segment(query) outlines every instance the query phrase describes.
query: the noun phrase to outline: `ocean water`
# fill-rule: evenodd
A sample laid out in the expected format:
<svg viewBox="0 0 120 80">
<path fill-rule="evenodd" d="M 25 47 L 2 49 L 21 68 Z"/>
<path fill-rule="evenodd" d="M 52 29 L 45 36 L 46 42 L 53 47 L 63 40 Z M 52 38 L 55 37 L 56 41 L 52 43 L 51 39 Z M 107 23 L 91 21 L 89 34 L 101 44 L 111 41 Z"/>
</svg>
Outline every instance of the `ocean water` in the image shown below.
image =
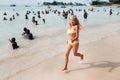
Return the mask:
<svg viewBox="0 0 120 80">
<path fill-rule="evenodd" d="M 8 43 L 8 39 L 12 37 L 16 37 L 18 39 L 22 37 L 21 35 L 23 31 L 23 28 L 26 27 L 30 29 L 31 31 L 35 32 L 40 31 L 41 33 L 45 31 L 54 30 L 61 28 L 66 28 L 66 25 L 67 27 L 69 20 L 69 16 L 71 15 L 68 15 L 68 19 L 64 19 L 61 15 L 59 17 L 58 14 L 55 14 L 51 11 L 49 14 L 41 14 L 41 19 L 37 18 L 37 15 L 35 15 L 32 13 L 34 10 L 35 14 L 37 11 L 44 11 L 46 8 L 48 11 L 48 7 L 46 6 L 35 6 L 35 5 L 30 7 L 20 6 L 13 7 L 7 6 L 0 6 L 0 47 Z M 110 7 L 108 6 L 104 7 L 100 7 L 82 6 L 68 6 L 65 8 L 61 8 L 61 6 L 51 6 L 51 9 L 53 10 L 57 10 L 61 12 L 64 10 L 66 11 L 70 9 L 72 9 L 74 10 L 74 14 L 76 14 L 81 24 L 86 28 L 97 27 L 98 25 L 102 25 L 111 23 L 112 22 L 119 21 L 120 19 L 120 13 L 118 16 L 117 13 L 120 12 L 120 8 L 116 7 Z M 9 19 L 12 15 L 15 15 L 15 20 L 11 21 L 8 20 L 6 21 L 3 20 L 3 17 L 5 17 Z M 88 18 L 85 20 L 83 17 L 83 12 L 84 8 L 86 10 L 88 14 Z M 25 15 L 26 11 L 31 11 L 31 14 L 29 16 L 29 20 L 25 20 Z M 31 21 L 33 16 L 35 16 L 37 21 L 39 25 L 34 25 Z M 109 10 L 111 9 L 113 10 L 113 14 L 111 15 L 109 15 Z M 44 17 L 46 21 L 46 23 L 44 24 L 42 20 Z M 92 9 L 90 8 L 94 8 L 94 10 L 93 12 L 88 10 L 88 9 Z M 2 14 L 5 12 L 8 14 L 6 16 Z M 16 16 L 16 12 L 19 13 L 19 16 Z M 82 11 L 75 11 L 79 9 Z M 105 9 L 106 11 L 106 12 L 104 11 Z"/>
</svg>

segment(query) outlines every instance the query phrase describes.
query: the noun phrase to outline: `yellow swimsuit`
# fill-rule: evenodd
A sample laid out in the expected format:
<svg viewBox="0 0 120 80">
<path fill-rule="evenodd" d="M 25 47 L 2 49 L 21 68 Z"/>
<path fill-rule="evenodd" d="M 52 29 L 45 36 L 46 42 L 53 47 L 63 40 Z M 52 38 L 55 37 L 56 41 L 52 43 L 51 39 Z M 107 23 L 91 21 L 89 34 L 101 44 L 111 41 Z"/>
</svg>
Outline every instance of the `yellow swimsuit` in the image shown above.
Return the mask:
<svg viewBox="0 0 120 80">
<path fill-rule="evenodd" d="M 75 28 L 71 28 L 67 30 L 67 34 L 75 34 L 76 33 L 74 29 Z"/>
<path fill-rule="evenodd" d="M 79 39 L 76 40 L 72 42 L 69 40 L 68 39 L 68 44 L 72 45 L 73 46 L 79 43 Z M 74 29 L 75 28 L 72 28 L 67 30 L 67 34 L 75 34 L 76 33 Z"/>
</svg>

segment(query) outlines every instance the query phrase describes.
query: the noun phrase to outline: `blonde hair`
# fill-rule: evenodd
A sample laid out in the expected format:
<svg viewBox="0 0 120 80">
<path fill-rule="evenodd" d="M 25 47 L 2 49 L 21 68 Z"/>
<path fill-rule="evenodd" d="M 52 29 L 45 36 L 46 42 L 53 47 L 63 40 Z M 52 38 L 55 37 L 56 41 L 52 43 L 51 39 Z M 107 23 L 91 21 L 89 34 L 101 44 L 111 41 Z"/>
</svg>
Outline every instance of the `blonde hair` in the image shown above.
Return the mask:
<svg viewBox="0 0 120 80">
<path fill-rule="evenodd" d="M 75 22 L 75 26 L 76 24 L 79 28 L 80 30 L 82 27 L 76 15 L 72 15 L 71 17 L 70 15 L 70 19 L 72 17 Z M 72 25 L 69 21 L 69 27 L 73 26 Z"/>
</svg>

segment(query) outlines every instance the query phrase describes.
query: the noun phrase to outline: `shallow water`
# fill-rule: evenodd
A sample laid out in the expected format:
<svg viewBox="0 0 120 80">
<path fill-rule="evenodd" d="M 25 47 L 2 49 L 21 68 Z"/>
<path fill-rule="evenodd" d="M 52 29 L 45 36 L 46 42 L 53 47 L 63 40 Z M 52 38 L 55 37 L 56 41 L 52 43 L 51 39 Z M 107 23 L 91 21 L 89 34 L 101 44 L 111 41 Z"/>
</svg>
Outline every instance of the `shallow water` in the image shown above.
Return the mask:
<svg viewBox="0 0 120 80">
<path fill-rule="evenodd" d="M 23 28 L 26 27 L 30 29 L 32 33 L 33 32 L 34 32 L 33 35 L 36 33 L 36 34 L 40 32 L 44 34 L 45 31 L 49 31 L 49 29 L 51 29 L 55 30 L 59 28 L 65 28 L 66 30 L 66 25 L 67 27 L 69 19 L 65 19 L 60 15 L 59 17 L 58 14 L 54 14 L 53 12 L 50 12 L 50 14 L 45 14 L 40 16 L 43 17 L 39 19 L 39 18 L 36 17 L 36 21 L 37 20 L 39 25 L 37 26 L 33 24 L 32 24 L 31 20 L 33 15 L 35 16 L 37 16 L 32 13 L 29 15 L 29 20 L 25 20 L 25 14 L 27 10 L 32 11 L 38 12 L 36 11 L 42 11 L 49 8 L 46 7 L 48 6 L 42 6 L 40 7 L 36 6 L 26 7 L 22 6 L 14 7 L 4 6 L 0 6 L 0 37 L 0 47 L 8 43 L 8 39 L 12 37 L 16 37 L 18 39 L 22 37 L 21 34 L 23 32 Z M 119 19 L 120 21 L 120 14 L 116 16 L 117 12 L 120 12 L 120 8 L 114 7 L 94 7 L 94 12 L 88 11 L 88 9 L 92 8 L 89 6 L 76 6 L 70 7 L 72 6 L 67 6 L 67 8 L 61 8 L 61 6 L 51 6 L 52 10 L 56 10 L 56 9 L 60 11 L 71 9 L 75 10 L 74 11 L 74 14 L 76 14 L 80 22 L 84 27 L 88 28 L 93 27 L 97 27 L 99 25 L 109 24 L 109 23 L 118 21 Z M 5 11 L 8 15 L 4 17 L 10 18 L 14 14 L 16 19 L 12 21 L 6 20 L 8 21 L 3 21 L 4 14 L 3 16 L 3 14 Z M 84 11 L 85 8 L 88 13 L 88 17 L 86 21 L 83 17 L 83 9 Z M 112 15 L 110 17 L 109 12 L 110 9 L 112 9 L 114 10 Z M 43 23 L 42 19 L 45 18 L 46 22 L 46 24 Z M 17 12 L 21 15 L 17 16 L 16 16 L 16 12 Z M 76 9 L 81 9 L 82 11 L 76 11 Z M 103 10 L 104 8 L 106 11 L 105 13 Z M 99 10 L 99 12 L 96 11 Z"/>
</svg>

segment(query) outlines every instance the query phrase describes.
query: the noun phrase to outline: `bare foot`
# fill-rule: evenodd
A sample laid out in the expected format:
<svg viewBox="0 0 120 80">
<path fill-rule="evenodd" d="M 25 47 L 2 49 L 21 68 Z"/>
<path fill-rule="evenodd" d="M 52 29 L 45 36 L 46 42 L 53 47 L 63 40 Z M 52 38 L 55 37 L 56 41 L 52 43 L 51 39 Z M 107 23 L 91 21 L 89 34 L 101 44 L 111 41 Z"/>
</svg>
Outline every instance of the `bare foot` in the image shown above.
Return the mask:
<svg viewBox="0 0 120 80">
<path fill-rule="evenodd" d="M 84 55 L 82 53 L 80 57 L 81 59 L 79 60 L 83 60 L 84 59 Z"/>
<path fill-rule="evenodd" d="M 63 71 L 68 70 L 66 69 L 68 68 L 64 68 L 64 69 L 61 70 Z"/>
</svg>

